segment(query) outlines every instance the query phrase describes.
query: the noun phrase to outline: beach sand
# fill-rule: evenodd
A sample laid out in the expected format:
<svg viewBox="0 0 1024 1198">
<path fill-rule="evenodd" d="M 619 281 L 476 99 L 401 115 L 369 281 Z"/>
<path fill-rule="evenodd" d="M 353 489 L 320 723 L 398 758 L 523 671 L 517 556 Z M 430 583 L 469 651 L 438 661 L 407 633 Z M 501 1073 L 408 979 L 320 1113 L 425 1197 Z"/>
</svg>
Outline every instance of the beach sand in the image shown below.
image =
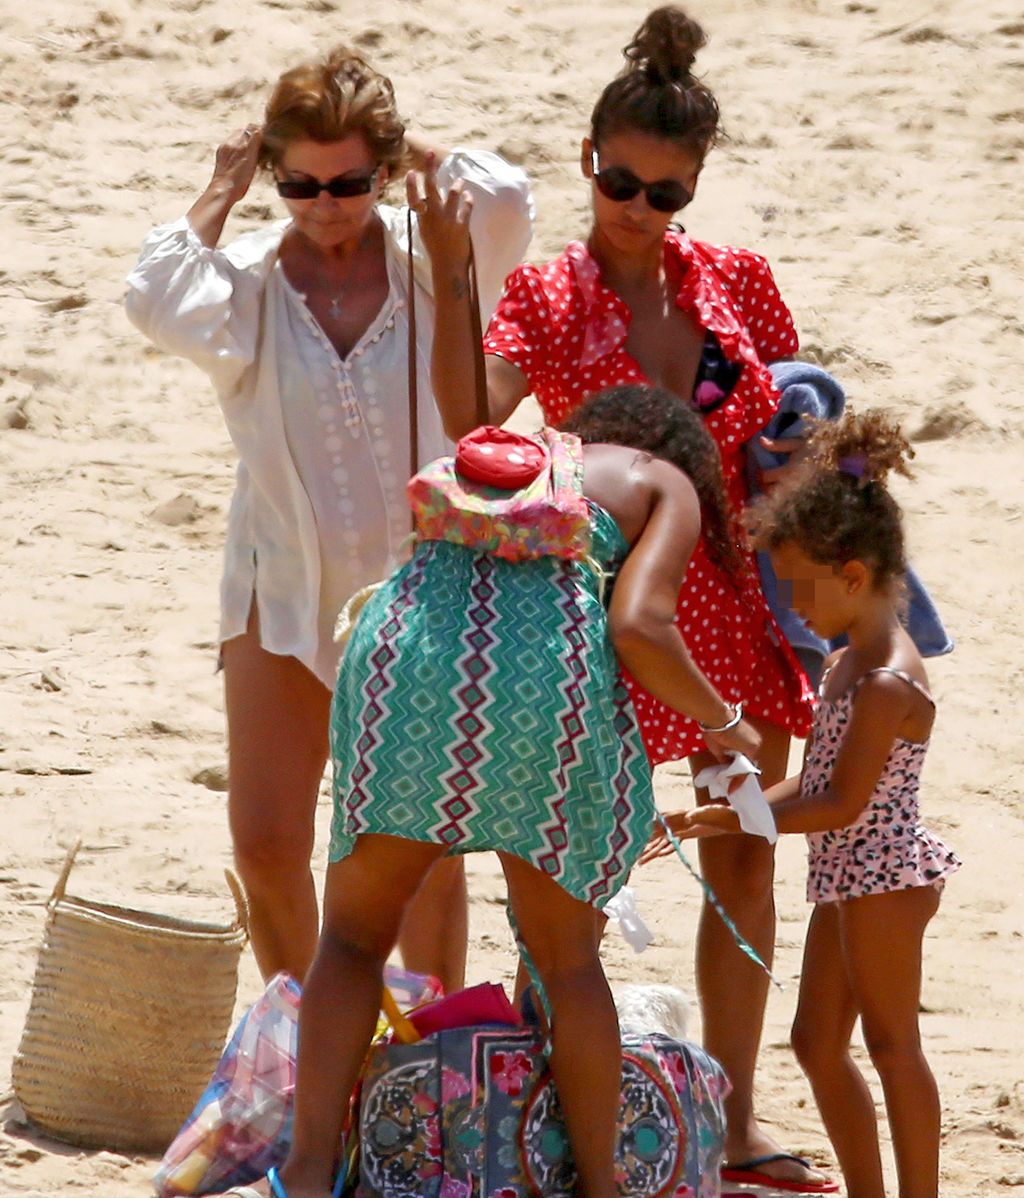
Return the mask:
<svg viewBox="0 0 1024 1198">
<path fill-rule="evenodd" d="M 208 382 L 190 365 L 158 356 L 128 324 L 120 307 L 123 279 L 149 226 L 181 215 L 206 181 L 219 139 L 260 114 L 270 80 L 295 60 L 340 39 L 353 41 L 394 78 L 403 114 L 441 143 L 495 147 L 534 177 L 539 220 L 531 257 L 548 256 L 586 229 L 586 194 L 576 164 L 589 110 L 646 6 L 569 3 L 456 5 L 448 0 L 381 0 L 370 8 L 343 0 L 48 0 L 36 6 L 0 0 L 1 228 L 0 474 L 2 630 L 0 634 L 0 1094 L 23 1026 L 48 895 L 67 846 L 83 838 L 73 891 L 161 911 L 228 918 L 223 723 L 215 647 L 219 561 L 235 459 Z M 908 513 L 912 556 L 958 642 L 956 654 L 929 665 L 940 712 L 925 776 L 924 813 L 966 860 L 927 936 L 922 1028 L 944 1102 L 943 1195 L 988 1198 L 1024 1185 L 1024 973 L 1021 969 L 1022 740 L 1012 732 L 1023 677 L 1013 616 L 1024 588 L 1021 487 L 1024 239 L 1020 185 L 1024 147 L 1024 11 L 1011 0 L 721 0 L 694 6 L 713 37 L 699 64 L 718 93 L 730 139 L 710 157 L 686 224 L 700 238 L 750 245 L 767 255 L 801 330 L 805 354 L 837 373 L 855 405 L 883 404 L 901 417 L 918 450 L 916 481 L 897 487 Z M 803 844 L 791 837 L 778 854 L 778 972 L 788 987 L 770 998 L 759 1077 L 761 1112 L 786 1146 L 833 1163 L 806 1084 L 787 1046 L 805 922 Z M 147 1193 L 151 1160 L 63 1147 L 27 1129 L 9 1096 L 0 1111 L 0 1193 L 20 1196 L 74 1194 L 110 1198 Z M 638 895 L 658 942 L 638 958 L 615 933 L 606 942 L 612 980 L 661 979 L 691 990 L 697 887 L 676 861 L 663 861 L 636 876 Z M 471 980 L 508 980 L 515 966 L 494 862 L 471 861 Z M 230 233 L 277 215 L 277 198 L 260 182 L 231 217 Z M 667 808 L 688 802 L 683 765 L 658 771 L 659 802 Z M 239 983 L 239 1009 L 260 990 L 249 953 Z M 329 811 L 325 788 L 315 866 L 322 873 Z"/>
</svg>

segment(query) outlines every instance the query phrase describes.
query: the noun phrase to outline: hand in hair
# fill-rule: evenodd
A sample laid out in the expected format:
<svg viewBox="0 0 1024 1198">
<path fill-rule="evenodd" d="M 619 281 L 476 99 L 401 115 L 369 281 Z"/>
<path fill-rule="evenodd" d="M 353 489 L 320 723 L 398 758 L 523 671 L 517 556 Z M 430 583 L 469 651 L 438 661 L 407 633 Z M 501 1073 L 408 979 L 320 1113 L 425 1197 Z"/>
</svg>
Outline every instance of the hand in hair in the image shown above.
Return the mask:
<svg viewBox="0 0 1024 1198">
<path fill-rule="evenodd" d="M 189 222 L 202 243 L 209 248 L 215 248 L 231 208 L 246 195 L 256 172 L 262 140 L 260 125 L 250 124 L 243 129 L 236 131 L 217 149 L 212 177 L 206 189 L 187 214 Z"/>
<path fill-rule="evenodd" d="M 238 202 L 247 192 L 255 175 L 261 143 L 261 130 L 259 125 L 249 124 L 243 129 L 236 131 L 217 149 L 211 186 L 220 183 L 230 191 L 232 202 Z"/>
<path fill-rule="evenodd" d="M 759 482 L 761 490 L 766 492 L 790 478 L 808 455 L 809 445 L 806 437 L 794 437 L 773 439 L 761 436 L 759 440 L 761 445 L 770 452 L 789 455 L 783 465 L 760 471 Z"/>
</svg>

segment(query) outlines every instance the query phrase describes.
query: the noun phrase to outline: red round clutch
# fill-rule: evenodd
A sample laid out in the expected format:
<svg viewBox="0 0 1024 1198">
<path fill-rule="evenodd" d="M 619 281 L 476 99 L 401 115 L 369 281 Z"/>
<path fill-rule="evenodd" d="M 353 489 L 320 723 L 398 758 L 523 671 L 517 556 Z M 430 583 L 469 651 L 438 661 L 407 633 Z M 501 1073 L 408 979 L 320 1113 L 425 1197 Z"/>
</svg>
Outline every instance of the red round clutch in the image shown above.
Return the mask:
<svg viewBox="0 0 1024 1198">
<path fill-rule="evenodd" d="M 455 456 L 455 468 L 461 476 L 473 482 L 503 490 L 517 490 L 531 483 L 549 464 L 548 450 L 534 438 L 493 426 L 482 426 L 465 435 L 457 444 Z"/>
</svg>

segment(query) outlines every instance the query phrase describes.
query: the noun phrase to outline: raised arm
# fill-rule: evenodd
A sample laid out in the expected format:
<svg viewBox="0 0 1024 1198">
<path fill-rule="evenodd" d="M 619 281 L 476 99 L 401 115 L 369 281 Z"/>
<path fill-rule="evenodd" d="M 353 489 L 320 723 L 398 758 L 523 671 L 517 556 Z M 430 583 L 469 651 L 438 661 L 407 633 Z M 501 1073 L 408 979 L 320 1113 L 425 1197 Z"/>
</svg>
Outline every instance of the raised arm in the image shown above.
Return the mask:
<svg viewBox="0 0 1024 1198">
<path fill-rule="evenodd" d="M 437 158 L 429 153 L 424 174 L 410 174 L 407 180 L 408 202 L 417 214 L 421 239 L 430 257 L 435 305 L 435 325 L 431 361 L 432 386 L 447 435 L 455 441 L 476 426 L 474 356 L 483 352 L 473 333 L 468 300 L 471 197 L 457 182 L 443 198 L 437 187 Z M 493 424 L 501 424 L 529 392 L 527 380 L 519 369 L 500 358 L 489 356 L 486 361 L 489 419 Z"/>
<path fill-rule="evenodd" d="M 216 249 L 228 215 L 233 206 L 241 200 L 248 190 L 256 171 L 261 140 L 260 126 L 251 124 L 231 135 L 217 150 L 212 177 L 207 187 L 188 212 L 187 219 L 204 246 Z"/>
</svg>

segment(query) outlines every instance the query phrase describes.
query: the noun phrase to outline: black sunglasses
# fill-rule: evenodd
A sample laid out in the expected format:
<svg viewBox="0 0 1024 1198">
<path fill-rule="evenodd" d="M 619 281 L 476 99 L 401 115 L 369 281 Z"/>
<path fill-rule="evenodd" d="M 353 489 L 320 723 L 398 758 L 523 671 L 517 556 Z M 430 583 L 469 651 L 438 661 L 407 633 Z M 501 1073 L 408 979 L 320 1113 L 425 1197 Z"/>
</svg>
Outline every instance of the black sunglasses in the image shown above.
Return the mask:
<svg viewBox="0 0 1024 1198">
<path fill-rule="evenodd" d="M 380 168 L 378 163 L 367 175 L 338 175 L 323 183 L 313 178 L 295 179 L 275 179 L 278 194 L 284 198 L 295 200 L 309 200 L 316 199 L 322 191 L 327 191 L 332 198 L 347 198 L 367 194 L 371 191 Z"/>
<path fill-rule="evenodd" d="M 626 202 L 643 192 L 650 207 L 656 211 L 666 213 L 676 212 L 689 204 L 694 196 L 679 180 L 666 179 L 645 183 L 628 169 L 615 166 L 599 169 L 598 153 L 595 148 L 592 152 L 593 179 L 602 195 L 615 202 Z"/>
</svg>

